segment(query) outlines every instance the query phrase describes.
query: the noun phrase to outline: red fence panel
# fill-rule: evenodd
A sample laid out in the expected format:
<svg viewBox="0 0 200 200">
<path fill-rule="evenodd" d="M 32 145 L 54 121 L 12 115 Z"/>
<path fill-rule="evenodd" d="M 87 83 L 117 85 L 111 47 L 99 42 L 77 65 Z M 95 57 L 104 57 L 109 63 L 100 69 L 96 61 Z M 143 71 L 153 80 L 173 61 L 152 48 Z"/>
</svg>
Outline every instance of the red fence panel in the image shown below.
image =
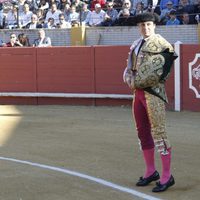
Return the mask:
<svg viewBox="0 0 200 200">
<path fill-rule="evenodd" d="M 182 62 L 181 63 L 182 87 L 181 91 L 182 91 L 181 97 L 181 101 L 182 109 L 185 110 L 196 111 L 200 111 L 200 45 L 181 45 L 181 58 Z"/>
<path fill-rule="evenodd" d="M 130 94 L 130 90 L 126 84 L 125 85 L 122 78 L 123 72 L 127 63 L 126 62 L 128 56 L 129 48 L 128 46 L 96 46 L 95 49 L 95 73 L 96 93 L 102 93 L 107 94 L 105 93 L 114 94 Z"/>
<path fill-rule="evenodd" d="M 94 47 L 55 47 L 53 48 L 37 48 L 37 84 L 38 92 L 57 93 L 94 93 Z M 48 104 L 48 103 L 52 104 L 58 102 L 61 104 L 72 104 L 77 102 L 77 101 L 81 103 L 80 99 L 78 100 L 73 99 L 53 98 L 39 98 L 39 104 Z M 87 104 L 86 100 L 82 100 L 83 102 Z"/>
<path fill-rule="evenodd" d="M 0 70 L 0 92 L 29 92 L 52 93 L 78 93 L 115 94 L 132 94 L 127 85 L 123 83 L 122 76 L 126 63 L 127 56 L 129 51 L 129 46 L 95 46 L 93 47 L 63 47 L 41 48 L 0 48 L 0 57 L 1 61 Z M 180 51 L 181 81 L 181 110 L 200 111 L 200 58 L 199 45 L 181 45 Z M 98 105 L 119 105 L 130 104 L 131 100 L 96 99 L 92 98 L 84 99 L 57 98 L 15 97 L 0 97 L 0 103 L 5 104 L 80 104 L 89 105 L 93 104 Z M 169 102 L 167 109 L 174 109 L 174 68 L 166 84 L 166 86 Z"/>
<path fill-rule="evenodd" d="M 127 59 L 130 46 L 95 46 L 95 91 L 96 93 L 105 94 L 131 94 L 131 92 L 127 85 L 124 83 L 122 78 L 123 72 L 127 63 L 126 62 Z M 95 105 L 129 105 L 131 104 L 131 100 L 101 99 L 96 99 Z"/>
<path fill-rule="evenodd" d="M 0 58 L 1 62 L 0 67 L 0 91 L 3 92 L 35 92 L 37 91 L 36 82 L 36 53 L 34 48 L 1 48 L 0 51 Z M 9 104 L 33 104 L 37 103 L 36 98 L 14 98 L 1 97 L 0 99 L 0 103 Z"/>
<path fill-rule="evenodd" d="M 57 48 L 37 48 L 37 72 L 38 92 L 55 92 L 78 93 L 94 93 L 94 81 L 93 52 L 93 48 L 89 47 L 67 47 L 69 48 L 63 47 Z"/>
</svg>

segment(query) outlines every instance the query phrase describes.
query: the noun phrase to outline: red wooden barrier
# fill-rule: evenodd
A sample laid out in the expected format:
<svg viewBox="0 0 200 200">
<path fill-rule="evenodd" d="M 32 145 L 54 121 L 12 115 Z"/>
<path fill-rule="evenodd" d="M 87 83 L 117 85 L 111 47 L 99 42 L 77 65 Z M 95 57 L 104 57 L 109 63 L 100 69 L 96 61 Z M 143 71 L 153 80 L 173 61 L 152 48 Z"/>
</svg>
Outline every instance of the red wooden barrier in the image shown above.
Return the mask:
<svg viewBox="0 0 200 200">
<path fill-rule="evenodd" d="M 35 49 L 31 48 L 1 48 L 0 51 L 0 62 L 1 60 L 0 69 L 0 91 L 3 92 L 37 92 L 36 81 L 36 53 Z M 34 98 L 20 98 L 14 97 L 10 98 L 6 97 L 1 97 L 0 99 L 0 103 L 7 104 L 36 104 L 38 99 Z"/>
<path fill-rule="evenodd" d="M 94 47 L 67 47 L 56 47 L 54 48 L 37 48 L 37 86 L 38 92 L 57 93 L 95 93 L 94 72 Z M 80 101 L 80 104 L 92 104 L 91 98 L 90 100 L 77 99 L 49 98 L 39 98 L 38 103 L 41 104 L 52 104 L 56 103 L 63 104 L 76 104 Z"/>
<path fill-rule="evenodd" d="M 122 76 L 129 50 L 129 46 L 95 46 L 93 47 L 64 47 L 42 48 L 0 48 L 0 55 L 1 62 L 0 69 L 0 92 L 23 92 L 56 93 L 65 93 L 106 94 L 131 94 L 131 92 L 126 84 L 123 83 Z M 200 55 L 196 56 L 200 48 L 200 45 L 181 45 L 180 59 L 181 71 L 181 109 L 188 110 L 200 111 L 200 98 L 196 96 L 200 93 Z M 72 104 L 95 105 L 130 105 L 132 100 L 106 99 L 90 98 L 86 99 L 76 98 L 69 98 L 23 97 L 0 97 L 0 104 Z M 174 68 L 166 84 L 167 91 L 169 102 L 167 109 L 174 109 Z M 195 72 L 198 78 L 188 76 Z M 197 93 L 190 85 L 190 81 L 195 86 Z"/>
<path fill-rule="evenodd" d="M 95 46 L 95 66 L 94 64 L 95 70 L 95 92 L 101 94 L 131 94 L 130 90 L 129 89 L 126 84 L 123 83 L 122 75 L 126 65 L 126 61 L 128 54 L 129 50 L 129 46 Z M 126 105 L 131 103 L 130 100 L 120 100 L 122 101 L 111 99 L 96 99 L 96 105 L 106 105 L 104 104 L 111 105 L 124 104 Z"/>
<path fill-rule="evenodd" d="M 196 111 L 200 111 L 200 45 L 181 45 L 181 59 L 182 79 L 181 91 L 182 91 L 181 97 L 181 101 L 182 109 L 185 110 Z M 192 87 L 190 89 L 190 83 Z M 191 72 L 191 77 L 190 75 Z M 193 74 L 196 73 L 195 75 Z"/>
</svg>

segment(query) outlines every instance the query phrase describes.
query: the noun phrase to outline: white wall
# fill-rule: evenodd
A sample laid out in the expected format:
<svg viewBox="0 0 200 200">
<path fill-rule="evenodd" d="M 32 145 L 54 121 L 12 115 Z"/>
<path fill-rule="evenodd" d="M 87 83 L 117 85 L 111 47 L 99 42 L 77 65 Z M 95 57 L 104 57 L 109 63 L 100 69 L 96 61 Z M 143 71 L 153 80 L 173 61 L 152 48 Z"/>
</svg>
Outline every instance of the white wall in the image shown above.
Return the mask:
<svg viewBox="0 0 200 200">
<path fill-rule="evenodd" d="M 139 37 L 139 35 L 137 27 L 100 27 L 92 28 L 88 27 L 86 30 L 86 44 L 89 45 L 131 45 L 133 41 Z M 157 26 L 156 32 L 160 34 L 166 38 L 169 42 L 173 44 L 177 41 L 181 41 L 184 44 L 198 44 L 198 36 L 197 25 L 180 25 L 178 26 Z M 46 33 L 52 40 L 52 46 L 70 46 L 71 42 L 70 38 L 71 34 L 70 29 L 45 29 Z M 0 30 L 0 37 L 4 42 L 8 42 L 10 33 L 13 32 L 17 34 L 22 33 L 22 32 L 28 35 L 31 45 L 37 37 L 37 30 L 31 30 L 17 29 L 15 30 Z"/>
</svg>

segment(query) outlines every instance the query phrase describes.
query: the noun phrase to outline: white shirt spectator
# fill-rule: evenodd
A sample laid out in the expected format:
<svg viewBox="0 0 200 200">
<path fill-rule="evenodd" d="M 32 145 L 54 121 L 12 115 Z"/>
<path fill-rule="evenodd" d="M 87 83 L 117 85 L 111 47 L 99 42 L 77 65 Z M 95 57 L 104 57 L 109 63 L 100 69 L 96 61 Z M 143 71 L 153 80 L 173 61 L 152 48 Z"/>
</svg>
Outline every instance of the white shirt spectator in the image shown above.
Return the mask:
<svg viewBox="0 0 200 200">
<path fill-rule="evenodd" d="M 95 10 L 91 12 L 90 16 L 89 14 L 87 21 L 88 19 L 88 24 L 91 26 L 97 26 L 101 24 L 105 19 L 105 14 L 106 16 L 105 10 L 104 12 L 101 8 L 101 5 L 100 4 L 96 4 L 95 6 Z"/>
<path fill-rule="evenodd" d="M 26 0 L 20 0 L 16 2 L 18 3 L 18 8 L 19 14 L 23 12 L 24 10 L 24 5 Z"/>
<path fill-rule="evenodd" d="M 73 6 L 71 6 L 70 13 L 68 17 L 68 22 L 73 23 L 74 21 L 79 22 L 80 21 L 79 18 L 79 13 L 76 12 L 76 8 L 73 4 Z"/>
<path fill-rule="evenodd" d="M 0 10 L 0 26 L 3 27 L 4 14 L 3 10 L 4 9 Z"/>
<path fill-rule="evenodd" d="M 33 13 L 30 11 L 29 11 L 26 13 L 24 12 L 19 15 L 19 23 L 20 27 L 24 27 L 25 26 L 29 23 L 31 22 L 31 17 Z"/>
<path fill-rule="evenodd" d="M 42 0 L 38 1 L 36 5 L 37 5 L 37 9 L 46 10 L 44 9 L 49 9 L 49 4 L 50 3 L 46 2 L 46 0 Z"/>
<path fill-rule="evenodd" d="M 11 10 L 9 10 L 6 17 L 5 16 L 5 20 L 6 28 L 12 29 L 12 28 L 17 26 L 17 10 L 16 6 L 12 6 Z"/>
<path fill-rule="evenodd" d="M 20 12 L 19 19 L 19 26 L 22 27 L 26 26 L 27 24 L 31 22 L 31 17 L 33 13 L 31 13 L 33 12 L 28 9 L 30 9 L 28 4 L 26 2 L 24 5 L 24 10 L 21 14 Z"/>
<path fill-rule="evenodd" d="M 65 22 L 65 18 L 64 14 L 60 14 L 59 16 L 59 20 L 60 22 L 57 26 L 57 28 L 63 29 L 64 28 L 71 28 L 71 23 L 70 23 L 66 21 Z"/>
<path fill-rule="evenodd" d="M 80 16 L 81 20 L 81 21 L 84 25 L 85 23 L 85 21 L 88 15 L 90 15 L 91 11 L 87 8 L 87 4 L 85 3 L 82 4 L 81 17 Z"/>
<path fill-rule="evenodd" d="M 138 3 L 141 2 L 143 3 L 145 9 L 146 8 L 148 7 L 148 0 L 131 0 L 132 9 L 135 9 Z"/>
<path fill-rule="evenodd" d="M 45 22 L 47 23 L 49 18 L 53 18 L 54 19 L 54 23 L 55 25 L 59 23 L 59 16 L 61 13 L 61 11 L 57 9 L 57 8 L 56 4 L 52 4 L 51 10 L 48 11 L 46 15 Z"/>
</svg>

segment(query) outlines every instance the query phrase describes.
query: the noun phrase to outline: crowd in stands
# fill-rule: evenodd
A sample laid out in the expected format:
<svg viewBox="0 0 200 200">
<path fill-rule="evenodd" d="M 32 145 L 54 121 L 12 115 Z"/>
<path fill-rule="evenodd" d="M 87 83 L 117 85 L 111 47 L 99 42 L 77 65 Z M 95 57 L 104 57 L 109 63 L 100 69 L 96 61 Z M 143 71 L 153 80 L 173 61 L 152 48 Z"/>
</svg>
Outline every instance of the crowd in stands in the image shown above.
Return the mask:
<svg viewBox="0 0 200 200">
<path fill-rule="evenodd" d="M 48 28 L 48 29 L 59 28 L 70 28 L 74 26 L 84 25 L 87 26 L 131 26 L 135 25 L 134 16 L 143 12 L 156 12 L 160 17 L 160 25 L 194 24 L 199 23 L 200 13 L 200 0 L 124 0 L 1 0 L 0 7 L 0 29 L 12 29 L 16 28 L 25 29 Z"/>
<path fill-rule="evenodd" d="M 160 19 L 160 25 L 164 25 L 169 26 L 169 25 L 194 24 L 200 23 L 200 0 L 126 0 L 1 0 L 0 7 L 0 29 L 38 29 L 38 38 L 30 45 L 28 38 L 24 33 L 17 35 L 13 33 L 10 34 L 10 41 L 6 43 L 1 41 L 0 46 L 7 47 L 33 46 L 42 47 L 46 47 L 51 46 L 51 39 L 45 36 L 45 29 L 57 29 L 70 28 L 76 26 L 87 26 L 91 27 L 100 26 L 134 26 L 136 25 L 134 16 L 140 13 L 147 12 L 153 12 L 159 15 Z"/>
<path fill-rule="evenodd" d="M 9 42 L 5 43 L 2 41 L 1 40 L 0 47 L 31 47 L 29 46 L 38 47 L 51 47 L 51 38 L 46 36 L 45 31 L 44 29 L 38 29 L 38 38 L 35 39 L 33 43 L 34 44 L 30 44 L 29 39 L 27 35 L 23 33 L 21 33 L 17 36 L 15 33 L 11 33 Z"/>
</svg>

